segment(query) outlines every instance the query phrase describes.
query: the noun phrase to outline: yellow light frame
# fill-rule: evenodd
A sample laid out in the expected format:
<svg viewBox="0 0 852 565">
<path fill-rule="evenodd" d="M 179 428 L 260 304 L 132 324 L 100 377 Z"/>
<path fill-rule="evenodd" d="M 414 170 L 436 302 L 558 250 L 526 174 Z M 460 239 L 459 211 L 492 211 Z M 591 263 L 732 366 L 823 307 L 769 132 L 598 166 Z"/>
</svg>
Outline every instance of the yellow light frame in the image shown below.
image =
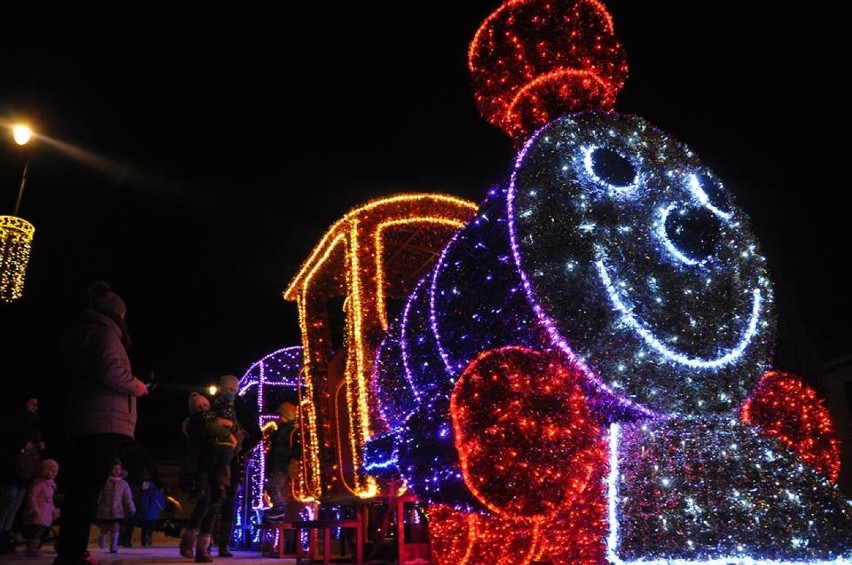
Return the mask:
<svg viewBox="0 0 852 565">
<path fill-rule="evenodd" d="M 376 480 L 363 470 L 363 450 L 373 431 L 370 413 L 370 385 L 375 355 L 388 326 L 385 289 L 400 282 L 391 279 L 385 264 L 385 242 L 389 232 L 402 226 L 426 230 L 415 243 L 439 253 L 454 234 L 474 217 L 478 207 L 475 203 L 449 195 L 430 193 L 396 195 L 371 201 L 350 211 L 329 228 L 282 294 L 285 300 L 297 301 L 304 359 L 305 397 L 302 425 L 305 429 L 306 448 L 303 458 L 306 492 L 300 494 L 318 499 L 326 495 L 341 494 L 367 498 L 375 496 L 380 490 Z M 340 444 L 344 440 L 331 431 L 331 402 L 326 367 L 332 347 L 327 318 L 327 300 L 336 296 L 344 296 L 348 305 L 344 330 L 347 346 L 344 376 L 349 434 L 347 451 Z M 350 475 L 344 462 L 351 465 Z"/>
</svg>

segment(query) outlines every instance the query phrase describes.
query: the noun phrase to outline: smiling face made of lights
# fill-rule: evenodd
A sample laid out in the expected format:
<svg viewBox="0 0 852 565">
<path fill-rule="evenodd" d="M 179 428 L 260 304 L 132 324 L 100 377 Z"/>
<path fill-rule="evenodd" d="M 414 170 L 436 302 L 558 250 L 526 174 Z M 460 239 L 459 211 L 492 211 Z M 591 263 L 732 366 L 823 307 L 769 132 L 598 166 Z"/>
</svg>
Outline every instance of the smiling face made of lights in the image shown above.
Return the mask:
<svg viewBox="0 0 852 565">
<path fill-rule="evenodd" d="M 521 151 L 508 189 L 507 208 L 512 251 L 526 294 L 554 344 L 587 369 L 587 375 L 606 395 L 642 410 L 658 413 L 705 413 L 731 410 L 742 404 L 763 374 L 773 338 L 772 294 L 763 259 L 745 218 L 719 180 L 689 149 L 639 118 L 600 112 L 578 114 L 557 120 L 536 134 Z"/>
<path fill-rule="evenodd" d="M 579 376 L 577 381 L 599 424 L 659 416 L 733 413 L 746 400 L 765 371 L 774 334 L 772 289 L 748 222 L 720 181 L 687 147 L 637 117 L 592 110 L 557 118 L 534 134 L 520 150 L 506 188 L 493 190 L 476 216 L 444 249 L 431 273 L 422 279 L 378 353 L 375 380 L 383 418 L 395 439 L 373 463 L 394 453 L 395 465 L 418 495 L 432 502 L 446 502 L 462 507 L 476 507 L 459 472 L 458 430 L 453 430 L 450 400 L 466 372 L 474 371 L 478 360 L 503 348 L 525 348 L 534 364 L 537 351 L 556 355 Z M 533 378 L 524 396 L 531 399 L 540 392 Z M 498 403 L 511 401 L 518 392 L 507 389 Z"/>
</svg>

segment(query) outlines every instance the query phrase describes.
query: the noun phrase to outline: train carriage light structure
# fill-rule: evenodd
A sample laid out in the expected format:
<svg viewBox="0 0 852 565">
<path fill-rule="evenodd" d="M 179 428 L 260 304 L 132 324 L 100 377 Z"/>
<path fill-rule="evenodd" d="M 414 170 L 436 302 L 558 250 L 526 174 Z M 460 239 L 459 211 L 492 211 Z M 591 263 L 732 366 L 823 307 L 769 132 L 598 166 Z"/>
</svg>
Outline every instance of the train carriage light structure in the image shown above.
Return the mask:
<svg viewBox="0 0 852 565">
<path fill-rule="evenodd" d="M 364 445 L 370 438 L 385 431 L 372 388 L 373 359 L 389 325 L 388 305 L 406 298 L 416 283 L 428 270 L 451 237 L 473 217 L 477 209 L 476 204 L 454 196 L 437 193 L 406 193 L 373 200 L 351 210 L 329 228 L 282 294 L 284 299 L 297 302 L 303 349 L 304 394 L 301 400 L 300 420 L 304 435 L 302 464 L 304 478 L 298 496 L 322 501 L 336 496 L 374 497 L 384 486 L 364 468 Z M 334 343 L 328 309 L 335 298 L 345 298 L 345 333 L 342 343 Z"/>
</svg>

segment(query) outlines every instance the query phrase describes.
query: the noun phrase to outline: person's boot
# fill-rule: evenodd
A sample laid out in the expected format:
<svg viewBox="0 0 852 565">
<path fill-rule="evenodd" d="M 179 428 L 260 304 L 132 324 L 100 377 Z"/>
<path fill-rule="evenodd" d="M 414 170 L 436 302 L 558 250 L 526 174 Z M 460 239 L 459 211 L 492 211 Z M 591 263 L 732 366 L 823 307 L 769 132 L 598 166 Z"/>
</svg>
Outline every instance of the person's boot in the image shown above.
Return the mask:
<svg viewBox="0 0 852 565">
<path fill-rule="evenodd" d="M 220 516 L 218 527 L 218 535 L 216 536 L 216 540 L 218 548 L 218 557 L 233 557 L 233 555 L 228 548 L 228 543 L 231 539 L 232 533 L 231 523 L 227 520 Z"/>
<path fill-rule="evenodd" d="M 187 529 L 185 531 L 180 543 L 180 555 L 184 557 L 191 558 L 194 556 L 194 548 L 199 531 L 198 529 Z"/>
<path fill-rule="evenodd" d="M 132 538 L 132 531 L 128 532 L 123 529 L 119 537 L 118 544 L 121 547 L 125 547 L 127 548 L 132 547 L 131 536 Z"/>
<path fill-rule="evenodd" d="M 25 551 L 26 556 L 31 557 L 38 556 L 40 552 L 39 551 L 41 545 L 40 540 L 36 539 L 28 539 L 27 542 L 26 553 Z"/>
<path fill-rule="evenodd" d="M 142 535 L 141 542 L 142 546 L 151 546 L 152 544 L 152 535 L 148 533 L 143 533 Z"/>
<path fill-rule="evenodd" d="M 109 536 L 109 553 L 118 553 L 118 542 L 120 534 L 118 530 L 113 530 Z"/>
<path fill-rule="evenodd" d="M 209 548 L 210 548 L 212 536 L 209 534 L 199 535 L 197 541 L 195 555 L 195 563 L 209 563 L 213 561 Z"/>
<path fill-rule="evenodd" d="M 218 547 L 218 551 L 217 555 L 220 557 L 233 557 L 233 554 L 229 549 L 226 543 L 220 543 Z"/>
<path fill-rule="evenodd" d="M 107 540 L 108 534 L 106 533 L 100 533 L 98 536 L 98 547 L 101 549 L 106 549 L 107 547 Z"/>
</svg>

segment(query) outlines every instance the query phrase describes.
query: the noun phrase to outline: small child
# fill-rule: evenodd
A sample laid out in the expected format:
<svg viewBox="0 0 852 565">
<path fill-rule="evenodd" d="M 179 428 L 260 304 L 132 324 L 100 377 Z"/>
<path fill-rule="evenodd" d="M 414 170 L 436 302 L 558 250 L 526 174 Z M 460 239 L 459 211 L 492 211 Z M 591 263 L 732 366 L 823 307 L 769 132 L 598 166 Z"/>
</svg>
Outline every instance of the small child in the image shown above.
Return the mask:
<svg viewBox="0 0 852 565">
<path fill-rule="evenodd" d="M 98 544 L 101 549 L 107 549 L 107 538 L 109 538 L 109 553 L 117 553 L 118 540 L 121 526 L 125 519 L 133 516 L 136 512 L 131 490 L 129 485 L 122 476 L 123 472 L 121 461 L 117 458 L 113 464 L 111 475 L 102 489 L 98 499 L 96 521 L 100 529 Z"/>
<path fill-rule="evenodd" d="M 142 492 L 140 498 L 139 520 L 141 527 L 141 542 L 142 546 L 151 546 L 157 520 L 165 506 L 166 502 L 164 495 L 154 482 L 150 481 L 144 481 L 142 485 Z"/>
<path fill-rule="evenodd" d="M 22 531 L 27 543 L 26 556 L 38 556 L 45 533 L 59 516 L 60 513 L 54 502 L 56 487 L 55 479 L 58 473 L 59 467 L 58 463 L 52 459 L 46 459 L 41 462 L 40 473 L 32 482 L 27 492 L 22 522 Z"/>
<path fill-rule="evenodd" d="M 298 470 L 298 461 L 301 457 L 300 434 L 297 426 L 298 410 L 297 406 L 289 402 L 282 402 L 279 406 L 277 412 L 279 417 L 274 423 L 269 434 L 266 452 L 266 471 L 267 475 L 266 492 L 272 504 L 264 513 L 263 517 L 264 521 L 271 522 L 281 521 L 286 517 L 286 502 L 290 488 L 290 481 L 295 478 Z"/>
</svg>

